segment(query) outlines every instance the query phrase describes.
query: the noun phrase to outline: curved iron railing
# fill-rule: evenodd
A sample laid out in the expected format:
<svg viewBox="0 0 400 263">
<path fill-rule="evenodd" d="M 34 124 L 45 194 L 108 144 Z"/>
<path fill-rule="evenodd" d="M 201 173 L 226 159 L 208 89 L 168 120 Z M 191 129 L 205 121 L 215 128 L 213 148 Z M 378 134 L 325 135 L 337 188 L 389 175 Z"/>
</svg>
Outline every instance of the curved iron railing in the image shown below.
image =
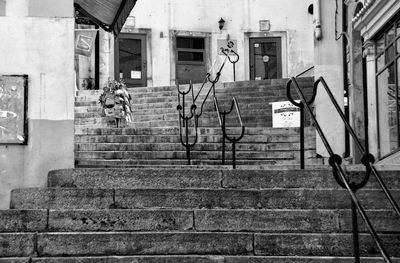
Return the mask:
<svg viewBox="0 0 400 263">
<path fill-rule="evenodd" d="M 307 101 L 297 82 L 296 78 L 292 77 L 287 84 L 287 92 L 288 98 L 294 105 L 307 110 L 323 143 L 329 154 L 329 164 L 332 165 L 334 177 L 338 184 L 349 192 L 352 202 L 353 235 L 354 245 L 354 255 L 357 263 L 360 259 L 358 235 L 357 210 L 366 224 L 367 228 L 377 245 L 382 256 L 386 262 L 391 262 L 391 261 L 377 234 L 358 199 L 355 194 L 357 190 L 363 187 L 368 181 L 372 171 L 379 183 L 379 184 L 392 205 L 397 214 L 400 216 L 398 205 L 393 198 L 373 164 L 375 160 L 373 156 L 365 150 L 355 133 L 348 122 L 324 79 L 321 76 L 314 84 L 313 94 L 310 100 Z M 359 183 L 349 182 L 346 174 L 341 166 L 342 158 L 338 155 L 334 153 L 321 128 L 310 106 L 315 100 L 317 89 L 320 83 L 321 83 L 328 95 L 336 110 L 344 123 L 347 130 L 353 138 L 359 150 L 363 152 L 362 162 L 366 169 L 366 174 L 363 180 Z M 300 97 L 301 103 L 296 103 L 292 97 L 290 91 L 292 84 Z M 303 125 L 300 129 L 304 129 Z"/>
<path fill-rule="evenodd" d="M 229 41 L 228 44 L 228 48 L 225 49 L 221 47 L 221 53 L 225 56 L 223 61 L 221 65 L 214 78 L 212 78 L 210 73 L 213 69 L 215 65 L 216 61 L 206 75 L 199 90 L 195 97 L 194 93 L 194 89 L 192 83 L 190 83 L 189 88 L 186 92 L 179 89 L 179 84 L 177 85 L 178 93 L 178 104 L 177 109 L 179 113 L 180 138 L 182 145 L 186 148 L 188 163 L 190 166 L 190 148 L 194 146 L 197 142 L 198 138 L 198 121 L 203 113 L 204 106 L 211 92 L 213 92 L 213 98 L 216 98 L 215 90 L 215 86 L 219 81 L 222 71 L 227 61 L 233 64 L 233 74 L 235 80 L 235 63 L 237 63 L 239 59 L 239 55 L 233 50 L 233 42 Z M 195 111 L 198 109 L 196 103 L 201 93 L 205 86 L 208 82 L 211 84 L 199 108 L 198 112 Z M 190 108 L 190 115 L 185 115 L 185 96 L 189 94 L 190 92 L 192 96 L 192 104 Z M 188 129 L 189 121 L 193 119 L 194 121 L 195 137 L 193 142 L 189 144 L 189 127 Z M 186 128 L 185 131 L 185 135 L 183 135 L 182 126 Z M 236 105 L 238 109 L 237 103 L 235 98 Z M 182 97 L 182 105 L 181 102 L 181 95 Z M 238 139 L 234 138 L 228 138 L 231 139 Z M 241 115 L 240 120 L 241 122 Z"/>
<path fill-rule="evenodd" d="M 179 85 L 177 86 L 178 92 L 178 104 L 177 109 L 179 113 L 179 122 L 180 142 L 186 149 L 187 158 L 189 166 L 191 163 L 190 148 L 194 146 L 197 142 L 198 138 L 197 125 L 198 125 L 196 111 L 196 105 L 193 103 L 190 109 L 191 115 L 185 115 L 185 95 L 192 93 L 192 100 L 194 103 L 193 85 L 190 83 L 188 91 L 184 92 L 179 89 Z M 192 143 L 189 142 L 189 121 L 194 118 L 193 124 L 194 126 L 194 139 Z M 185 129 L 185 139 L 183 136 L 182 127 L 186 128 Z M 182 95 L 182 106 L 180 103 L 180 95 Z"/>
<path fill-rule="evenodd" d="M 214 98 L 214 104 L 217 112 L 220 125 L 223 133 L 222 150 L 222 164 L 225 165 L 225 139 L 231 142 L 232 144 L 232 164 L 234 169 L 236 169 L 236 143 L 240 141 L 243 137 L 245 132 L 245 127 L 243 123 L 242 118 L 237 101 L 235 97 L 233 97 L 230 109 L 226 111 L 221 112 L 220 109 L 217 98 L 215 96 Z M 226 131 L 226 116 L 230 114 L 235 106 L 236 110 L 241 129 L 241 134 L 237 137 L 229 137 L 229 136 Z M 222 118 L 221 120 L 221 116 L 222 114 Z"/>
</svg>

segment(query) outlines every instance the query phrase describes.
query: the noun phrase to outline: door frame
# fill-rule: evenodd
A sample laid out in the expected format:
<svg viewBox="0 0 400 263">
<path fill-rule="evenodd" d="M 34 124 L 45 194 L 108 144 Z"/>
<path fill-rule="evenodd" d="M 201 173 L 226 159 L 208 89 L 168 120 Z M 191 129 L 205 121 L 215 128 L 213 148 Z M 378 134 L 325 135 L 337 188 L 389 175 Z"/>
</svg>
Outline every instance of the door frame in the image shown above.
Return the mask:
<svg viewBox="0 0 400 263">
<path fill-rule="evenodd" d="M 206 71 L 211 67 L 211 33 L 207 32 L 189 31 L 175 30 L 171 30 L 169 31 L 170 39 L 170 62 L 171 60 L 170 67 L 170 85 L 176 85 L 176 37 L 200 37 L 205 39 L 205 58 L 204 56 L 205 61 Z"/>
<path fill-rule="evenodd" d="M 244 32 L 244 51 L 245 49 L 244 55 L 245 79 L 250 81 L 250 38 L 259 38 L 280 37 L 281 39 L 281 50 L 282 78 L 288 78 L 288 53 L 287 45 L 288 47 L 287 38 L 287 31 L 272 31 L 270 32 Z"/>
<path fill-rule="evenodd" d="M 140 33 L 132 32 L 122 32 L 114 40 L 114 76 L 115 80 L 119 80 L 119 40 L 121 37 L 125 39 L 137 39 L 141 40 L 142 58 L 142 77 L 139 84 L 139 80 L 132 83 L 129 81 L 125 81 L 128 85 L 130 84 L 134 87 L 144 87 L 149 85 L 148 80 L 149 73 L 148 60 L 149 62 L 148 55 L 148 34 L 139 32 Z"/>
<path fill-rule="evenodd" d="M 276 43 L 277 69 L 277 77 L 278 79 L 282 78 L 282 39 L 279 37 L 261 37 L 263 38 L 257 37 L 259 38 L 250 38 L 249 41 L 249 55 L 250 59 L 249 63 L 250 69 L 249 75 L 250 73 L 250 79 L 255 79 L 255 69 L 251 67 L 256 65 L 255 64 L 254 51 L 254 46 L 255 42 L 259 42 L 257 41 L 258 39 L 260 43 Z"/>
</svg>

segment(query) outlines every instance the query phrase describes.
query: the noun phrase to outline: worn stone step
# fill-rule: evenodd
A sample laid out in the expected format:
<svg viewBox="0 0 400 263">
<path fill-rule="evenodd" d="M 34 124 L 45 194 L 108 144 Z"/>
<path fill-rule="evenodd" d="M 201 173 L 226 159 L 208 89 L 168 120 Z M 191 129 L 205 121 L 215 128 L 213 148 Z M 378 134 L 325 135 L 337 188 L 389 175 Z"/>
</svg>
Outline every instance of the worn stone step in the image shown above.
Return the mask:
<svg viewBox="0 0 400 263">
<path fill-rule="evenodd" d="M 128 122 L 127 123 L 125 119 L 121 119 L 119 123 L 118 127 L 122 127 L 127 128 L 131 127 L 158 128 L 164 127 L 169 128 L 179 127 L 178 120 L 174 121 L 165 121 L 161 120 L 157 121 Z M 75 127 L 80 128 L 104 128 L 102 127 L 117 128 L 116 118 L 109 118 L 106 120 L 90 120 L 86 121 L 85 119 L 79 119 L 82 120 L 80 124 L 75 124 Z M 256 128 L 267 127 L 272 127 L 272 122 L 260 122 L 252 123 L 246 122 L 244 127 L 252 127 Z M 212 122 L 203 123 L 199 122 L 199 124 L 206 128 L 211 127 L 220 127 L 220 123 L 216 120 Z M 229 125 L 232 127 L 236 127 L 240 128 L 240 123 L 233 123 Z"/>
<path fill-rule="evenodd" d="M 133 114 L 132 119 L 133 122 L 138 122 L 161 121 L 173 121 L 178 122 L 178 112 L 170 114 L 150 115 L 137 115 Z M 267 114 L 267 116 L 259 112 L 258 113 L 254 112 L 254 114 L 246 112 L 242 116 L 242 120 L 244 124 L 249 123 L 259 123 L 272 124 L 272 116 Z M 216 112 L 209 113 L 204 113 L 202 117 L 199 120 L 199 125 L 215 124 L 217 127 L 219 124 L 218 116 Z M 85 120 L 91 118 L 96 118 L 103 117 L 98 113 L 86 113 L 84 114 L 76 114 L 75 117 L 76 123 L 78 124 L 82 123 L 77 119 L 81 119 Z M 233 124 L 231 123 L 239 124 L 239 120 L 236 114 L 226 117 L 226 124 Z"/>
<path fill-rule="evenodd" d="M 244 98 L 246 99 L 238 98 L 237 100 L 240 110 L 244 110 L 249 108 L 253 109 L 272 110 L 271 102 L 283 101 L 287 101 L 286 97 L 278 96 L 273 97 L 255 98 Z M 161 108 L 165 108 L 176 109 L 178 103 L 177 99 L 171 99 L 167 101 L 162 100 L 155 102 L 148 102 L 144 101 L 140 103 L 132 103 L 133 112 L 139 111 L 142 109 Z M 75 107 L 89 107 L 100 106 L 100 103 L 97 101 L 75 101 Z M 224 100 L 218 100 L 219 106 L 223 108 L 229 108 L 233 99 L 231 98 Z M 214 102 L 210 99 L 204 104 L 204 108 L 214 108 Z M 200 110 L 201 103 L 195 104 L 197 105 Z"/>
<path fill-rule="evenodd" d="M 75 134 L 79 135 L 83 134 L 92 135 L 179 135 L 179 127 L 167 127 L 143 128 L 139 127 L 121 128 L 105 127 L 103 128 L 79 128 L 75 130 Z M 245 135 L 298 135 L 301 130 L 298 128 L 283 128 L 261 127 L 249 127 L 245 129 Z M 201 135 L 215 135 L 213 134 L 222 135 L 221 127 L 211 127 L 207 128 L 199 127 L 197 132 Z M 307 137 L 315 135 L 315 129 L 311 127 L 307 127 L 305 131 Z M 235 128 L 231 128 L 227 127 L 227 132 L 229 133 L 236 130 Z"/>
<path fill-rule="evenodd" d="M 75 126 L 84 125 L 90 127 L 117 127 L 116 124 L 116 119 L 111 117 L 96 117 L 92 118 L 76 119 L 74 121 Z M 125 120 L 122 120 L 123 124 L 120 124 L 124 127 L 178 127 L 179 123 L 178 122 L 178 118 L 175 119 L 177 120 L 170 120 L 166 121 L 160 120 L 153 121 L 135 122 L 126 123 Z M 216 123 L 217 125 L 217 120 Z"/>
<path fill-rule="evenodd" d="M 257 255 L 278 256 L 294 256 L 298 255 L 307 256 L 349 256 L 353 255 L 353 238 L 352 234 L 302 234 L 256 234 L 254 238 L 255 245 L 254 246 L 255 254 Z M 359 234 L 360 245 L 360 253 L 363 257 L 368 255 L 377 257 L 381 255 L 374 241 L 369 234 Z M 398 256 L 400 253 L 399 247 L 400 243 L 400 236 L 397 234 L 381 234 L 380 237 L 389 255 L 394 256 Z"/>
<path fill-rule="evenodd" d="M 48 187 L 107 188 L 204 188 L 216 189 L 220 188 L 227 189 L 251 189 L 290 188 L 313 188 L 317 189 L 321 188 L 330 189 L 339 187 L 334 178 L 331 169 L 327 168 L 323 169 L 305 170 L 294 169 L 286 170 L 272 170 L 269 168 L 263 169 L 229 170 L 218 167 L 196 168 L 197 167 L 167 168 L 158 167 L 156 168 L 117 168 L 63 169 L 50 171 L 48 175 Z M 390 189 L 400 189 L 400 171 L 381 171 L 380 175 Z M 355 181 L 363 178 L 364 170 L 350 172 L 350 178 Z M 379 190 L 379 185 L 372 175 L 366 187 L 370 189 L 374 188 Z"/>
<path fill-rule="evenodd" d="M 249 100 L 250 98 L 261 99 L 264 101 L 268 101 L 287 100 L 286 93 L 286 89 L 278 88 L 256 88 L 252 89 L 216 89 L 216 97 L 219 101 L 230 100 L 234 97 L 241 101 Z M 139 94 L 131 93 L 132 100 L 131 101 L 132 104 L 154 103 L 161 102 L 178 102 L 178 95 L 177 91 L 173 92 L 151 93 L 143 93 Z M 75 97 L 75 102 L 82 102 L 99 101 L 100 95 L 84 95 Z M 206 91 L 204 89 L 201 94 L 196 98 L 196 104 L 199 105 L 206 99 Z M 304 96 L 309 97 L 312 92 L 312 88 L 308 89 L 304 90 Z M 191 95 L 185 95 L 185 101 L 191 104 L 193 100 Z M 211 94 L 207 99 L 212 100 L 213 94 Z M 182 95 L 180 98 L 181 102 L 183 102 Z"/>
<path fill-rule="evenodd" d="M 93 167 L 141 167 L 145 168 L 158 166 L 162 165 L 167 166 L 184 166 L 188 163 L 187 159 L 153 159 L 149 160 L 141 159 L 120 160 L 98 159 L 87 159 L 75 158 L 75 166 L 84 168 Z M 300 163 L 298 159 L 293 159 L 289 160 L 285 159 L 251 160 L 236 159 L 236 164 L 238 169 L 245 168 L 249 166 L 271 166 L 278 165 L 282 167 L 294 168 L 299 167 Z M 191 159 L 191 164 L 199 166 L 221 166 L 221 160 L 195 159 Z M 319 158 L 313 158 L 305 160 L 306 165 L 315 168 L 314 166 L 328 165 L 328 163 L 325 159 Z M 224 162 L 226 167 L 232 167 L 232 160 L 228 159 Z"/>
<path fill-rule="evenodd" d="M 129 122 L 129 123 L 124 120 L 120 121 L 122 122 L 121 127 L 126 127 L 179 127 L 179 120 L 177 115 L 176 118 L 172 118 L 171 120 L 163 120 L 151 119 L 143 121 L 138 121 L 134 119 L 133 122 Z M 85 118 L 75 119 L 74 122 L 76 126 L 83 125 L 89 127 L 117 127 L 116 119 L 112 117 L 93 117 L 89 118 Z M 243 122 L 245 126 L 250 127 L 272 127 L 272 121 L 265 120 L 260 122 L 258 118 L 249 117 L 249 121 L 245 118 L 243 118 Z M 198 125 L 201 127 L 220 127 L 218 117 L 213 119 L 199 119 Z M 232 123 L 239 128 L 240 124 L 237 122 Z M 227 126 L 231 126 L 231 124 L 227 122 Z"/>
<path fill-rule="evenodd" d="M 239 209 L 231 210 L 194 210 L 195 231 L 243 232 L 294 233 L 352 233 L 352 218 L 351 210 L 290 210 L 286 209 L 272 210 L 243 210 Z M 400 219 L 396 213 L 392 210 L 366 210 L 367 215 L 377 232 L 381 232 L 400 233 L 399 223 Z M 359 232 L 369 233 L 365 223 L 359 217 Z"/>
<path fill-rule="evenodd" d="M 0 234 L 0 243 L 9 243 L 9 247 L 0 247 L 0 251 L 1 255 L 6 257 L 21 256 L 28 256 L 33 255 L 35 251 L 40 257 L 53 256 L 97 256 L 120 255 L 177 255 L 194 254 L 237 255 L 246 254 L 253 249 L 252 243 L 253 239 L 252 234 L 244 233 L 183 233 L 179 232 L 163 233 L 120 233 L 116 232 L 98 233 L 92 233 L 52 233 L 26 234 Z M 220 242 L 222 238 L 225 242 Z"/>
<path fill-rule="evenodd" d="M 159 119 L 166 120 L 172 120 L 170 119 L 176 120 L 178 117 L 178 111 L 175 109 L 164 109 L 160 110 L 155 108 L 151 114 L 142 111 L 138 112 L 133 112 L 133 121 L 146 120 L 151 120 L 151 119 L 155 120 Z M 261 111 L 257 109 L 247 109 L 241 111 L 241 115 L 244 120 L 252 120 L 253 118 L 260 121 L 266 120 L 270 120 L 272 117 L 272 111 Z M 75 113 L 75 119 L 82 118 L 86 118 L 101 117 L 101 110 L 97 112 Z M 217 112 L 212 109 L 208 108 L 208 111 L 204 111 L 200 119 L 208 119 L 217 118 Z M 226 120 L 232 119 L 236 119 L 237 117 L 236 113 L 231 115 L 226 116 Z"/>
<path fill-rule="evenodd" d="M 79 209 L 73 210 L 52 210 L 0 210 L 0 233 L 31 232 L 68 232 L 119 231 L 152 231 L 156 232 L 175 231 L 202 232 L 212 231 L 225 232 L 311 233 L 352 233 L 351 210 L 272 210 L 236 209 L 232 210 L 220 209 L 164 209 L 160 210 L 154 209 L 128 209 L 86 210 Z M 398 225 L 399 218 L 393 211 L 383 210 L 366 210 L 368 216 L 377 232 L 400 233 Z M 368 232 L 363 221 L 359 219 L 360 232 Z"/>
<path fill-rule="evenodd" d="M 15 189 L 11 192 L 11 202 L 10 207 L 14 209 L 108 209 L 112 208 L 131 209 L 156 208 L 208 208 L 241 209 L 348 209 L 350 205 L 350 198 L 346 190 L 338 189 L 281 189 L 249 190 L 191 189 L 111 189 L 51 188 L 45 189 L 33 188 Z M 365 209 L 391 209 L 390 204 L 380 190 L 367 189 L 359 192 L 358 196 Z M 400 200 L 400 190 L 391 190 L 396 201 Z"/>
<path fill-rule="evenodd" d="M 75 142 L 78 143 L 146 143 L 180 143 L 180 135 L 171 135 L 167 136 L 161 135 L 75 135 Z M 249 135 L 242 138 L 238 144 L 243 143 L 297 143 L 301 140 L 299 135 L 277 135 L 271 134 L 273 135 Z M 222 143 L 222 135 L 199 135 L 198 138 L 197 143 Z M 189 136 L 189 142 L 194 142 L 194 136 Z M 311 138 L 307 138 L 308 141 Z"/>
<path fill-rule="evenodd" d="M 246 81 L 242 81 L 219 83 L 216 84 L 216 90 L 233 89 L 237 89 L 242 90 L 243 88 L 248 89 L 260 88 L 273 89 L 281 89 L 285 88 L 287 83 L 288 79 L 270 79 L 268 80 Z M 128 92 L 134 94 L 150 93 L 167 92 L 177 92 L 177 85 L 171 86 L 162 86 L 146 87 L 142 87 L 128 88 Z M 102 89 L 98 90 L 78 90 L 78 96 L 93 95 L 99 95 L 104 91 Z M 308 77 L 306 78 L 299 78 L 297 79 L 300 86 L 312 86 L 315 78 Z M 188 83 L 183 85 L 179 85 L 181 91 L 186 91 L 189 87 Z M 194 90 L 198 92 L 202 84 L 193 84 Z M 204 87 L 203 91 L 210 87 L 209 82 Z"/>
<path fill-rule="evenodd" d="M 142 255 L 190 255 L 194 254 L 207 255 L 245 255 L 252 254 L 259 256 L 352 256 L 353 252 L 352 243 L 352 234 L 330 234 L 326 233 L 310 234 L 303 234 L 275 233 L 269 234 L 235 233 L 217 233 L 213 232 L 197 233 L 178 232 L 162 233 L 143 232 L 145 233 L 90 232 L 86 233 L 51 233 L 25 234 L 0 234 L 0 239 L 4 244 L 8 242 L 9 246 L 0 248 L 2 255 L 6 257 L 20 256 L 20 257 L 33 255 L 35 252 L 42 257 L 75 256 Z M 375 243 L 368 234 L 360 234 L 360 252 L 362 256 L 380 256 Z M 400 243 L 398 234 L 382 234 L 380 236 L 389 254 L 393 256 L 399 256 L 400 252 L 398 248 Z"/>
<path fill-rule="evenodd" d="M 186 151 L 182 146 L 181 151 L 168 151 L 170 150 L 163 151 L 75 151 L 75 157 L 85 159 L 83 158 L 88 158 L 92 159 L 96 158 L 103 159 L 176 159 L 185 159 L 187 155 Z M 294 159 L 295 155 L 293 151 L 266 151 L 262 152 L 246 151 L 236 151 L 236 158 L 241 159 Z M 222 154 L 218 151 L 201 151 L 201 148 L 199 151 L 191 150 L 191 157 L 195 159 L 205 158 L 213 160 L 214 159 L 220 159 Z M 225 153 L 227 158 L 231 158 L 232 153 L 228 151 Z"/>
<path fill-rule="evenodd" d="M 272 256 L 224 256 L 206 255 L 200 256 L 196 255 L 188 256 L 184 255 L 180 256 L 119 256 L 97 257 L 92 256 L 84 257 L 48 257 L 38 258 L 34 257 L 30 258 L 6 258 L 0 259 L 0 263 L 83 263 L 312 263 L 329 262 L 354 263 L 354 257 L 332 257 L 316 256 L 312 257 L 302 256 L 280 256 L 276 257 Z M 361 262 L 366 263 L 382 263 L 385 261 L 380 257 L 361 257 Z M 400 262 L 400 258 L 392 258 L 392 262 L 396 263 Z"/>
<path fill-rule="evenodd" d="M 259 192 L 252 190 L 218 190 L 196 189 L 182 189 L 178 190 L 172 189 L 78 189 L 56 188 L 49 188 L 45 189 L 37 188 L 29 188 L 25 189 L 16 189 L 11 192 L 11 203 L 10 207 L 14 209 L 98 209 L 121 208 L 125 209 L 160 208 L 243 208 L 258 208 Z"/>
<path fill-rule="evenodd" d="M 182 145 L 179 143 L 164 143 L 160 144 L 148 143 L 131 143 L 133 144 L 125 143 L 78 143 L 74 145 L 76 151 L 182 151 Z M 300 147 L 300 143 L 240 143 L 235 146 L 237 151 L 270 151 L 274 150 L 289 151 L 299 151 Z M 222 145 L 215 143 L 197 144 L 190 150 L 199 151 L 222 151 Z M 225 149 L 229 152 L 232 148 L 231 143 L 227 144 Z M 306 149 L 311 149 L 315 148 L 315 145 L 311 145 L 310 142 L 306 147 Z M 311 156 L 316 156 L 313 152 Z"/>
</svg>

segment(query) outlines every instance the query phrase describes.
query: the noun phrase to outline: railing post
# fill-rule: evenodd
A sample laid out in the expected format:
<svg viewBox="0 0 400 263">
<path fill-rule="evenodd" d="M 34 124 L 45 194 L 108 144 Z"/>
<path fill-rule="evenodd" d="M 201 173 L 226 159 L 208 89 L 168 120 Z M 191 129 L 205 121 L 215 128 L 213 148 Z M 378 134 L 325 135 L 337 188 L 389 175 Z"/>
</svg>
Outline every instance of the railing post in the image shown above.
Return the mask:
<svg viewBox="0 0 400 263">
<path fill-rule="evenodd" d="M 225 144 L 226 146 L 225 141 L 225 136 L 222 136 L 222 141 L 223 139 L 222 144 L 222 165 L 225 165 Z"/>
<path fill-rule="evenodd" d="M 305 121 L 304 106 L 302 102 L 300 104 L 300 167 L 301 169 L 305 169 Z"/>
<path fill-rule="evenodd" d="M 188 165 L 191 165 L 190 151 L 189 140 L 189 133 L 188 122 L 188 118 L 185 118 L 185 122 L 184 122 L 186 125 L 185 129 L 186 135 L 186 152 L 188 161 Z"/>
<path fill-rule="evenodd" d="M 235 83 L 236 79 L 235 74 L 236 76 L 235 71 L 236 73 L 235 67 L 235 63 L 233 63 L 233 79 Z"/>
<path fill-rule="evenodd" d="M 353 247 L 355 263 L 360 263 L 360 259 L 359 240 L 359 233 L 358 226 L 357 213 L 357 209 L 355 204 L 353 200 L 352 199 L 351 204 L 352 220 L 353 238 Z"/>
<path fill-rule="evenodd" d="M 236 146 L 236 138 L 233 138 L 232 146 L 233 164 L 233 169 L 236 169 L 236 148 L 235 150 Z"/>
</svg>

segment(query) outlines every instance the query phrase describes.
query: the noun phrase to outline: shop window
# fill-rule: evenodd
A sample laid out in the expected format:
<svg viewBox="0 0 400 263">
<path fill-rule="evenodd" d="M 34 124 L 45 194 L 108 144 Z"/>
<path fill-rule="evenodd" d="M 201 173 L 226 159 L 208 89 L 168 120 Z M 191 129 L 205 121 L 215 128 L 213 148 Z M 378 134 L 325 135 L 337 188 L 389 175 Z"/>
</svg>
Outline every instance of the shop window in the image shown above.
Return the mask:
<svg viewBox="0 0 400 263">
<path fill-rule="evenodd" d="M 383 157 L 391 153 L 400 149 L 400 116 L 399 112 L 400 108 L 400 17 L 398 17 L 397 21 L 389 23 L 384 31 L 375 39 L 376 45 L 376 72 L 377 88 L 378 120 L 380 157 Z"/>
</svg>

